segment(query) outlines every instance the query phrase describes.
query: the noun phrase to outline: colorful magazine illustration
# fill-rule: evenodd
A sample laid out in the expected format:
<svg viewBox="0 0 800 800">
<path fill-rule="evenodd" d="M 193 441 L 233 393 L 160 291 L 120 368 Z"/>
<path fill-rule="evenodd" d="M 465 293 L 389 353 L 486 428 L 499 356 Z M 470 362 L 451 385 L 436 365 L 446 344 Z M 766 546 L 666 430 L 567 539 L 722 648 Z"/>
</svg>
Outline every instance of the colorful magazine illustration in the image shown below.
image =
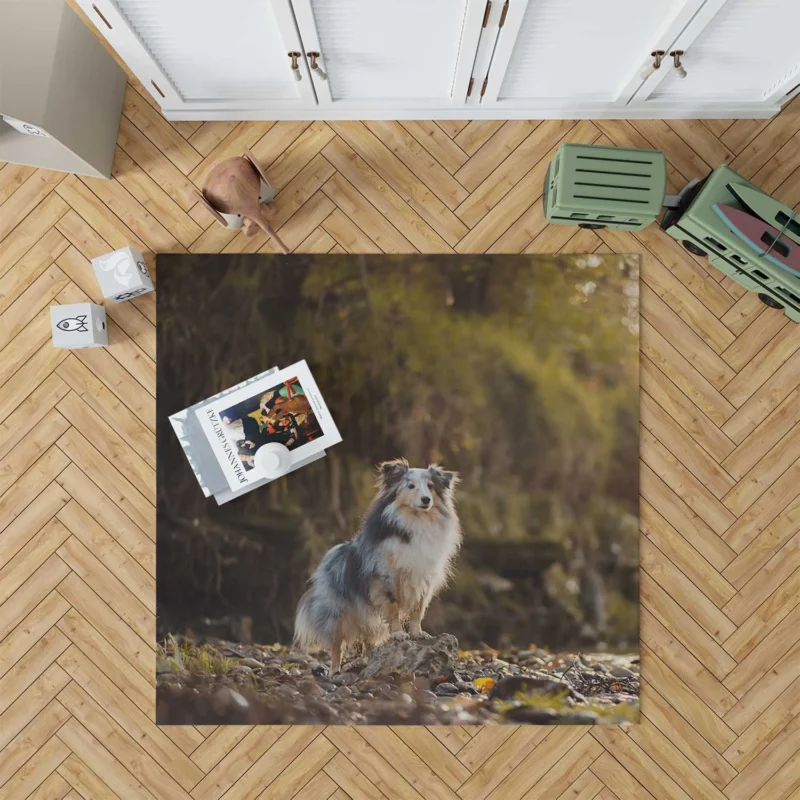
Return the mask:
<svg viewBox="0 0 800 800">
<path fill-rule="evenodd" d="M 269 479 L 259 465 L 258 449 L 266 444 L 277 443 L 287 447 L 291 456 L 291 469 L 323 455 L 326 448 L 343 440 L 305 361 L 300 361 L 286 368 L 264 375 L 234 391 L 224 393 L 194 408 L 194 412 L 228 485 L 228 490 L 235 495 L 256 483 L 260 484 Z"/>
</svg>

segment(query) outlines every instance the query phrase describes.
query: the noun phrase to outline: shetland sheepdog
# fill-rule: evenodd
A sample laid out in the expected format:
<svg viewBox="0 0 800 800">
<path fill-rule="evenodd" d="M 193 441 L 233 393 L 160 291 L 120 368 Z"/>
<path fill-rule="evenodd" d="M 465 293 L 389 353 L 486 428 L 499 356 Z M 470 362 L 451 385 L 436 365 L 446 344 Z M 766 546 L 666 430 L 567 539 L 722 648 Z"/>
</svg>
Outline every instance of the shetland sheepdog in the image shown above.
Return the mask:
<svg viewBox="0 0 800 800">
<path fill-rule="evenodd" d="M 295 619 L 295 645 L 306 651 L 325 650 L 331 653 L 331 673 L 339 672 L 344 648 L 349 644 L 362 644 L 367 647 L 384 642 L 389 638 L 428 638 L 421 625 L 430 601 L 446 584 L 461 543 L 461 530 L 454 503 L 454 493 L 459 476 L 434 464 L 424 468 L 410 468 L 405 458 L 382 463 L 378 466 L 377 493 L 366 512 L 359 532 L 355 537 L 330 549 L 321 560 L 298 606 Z"/>
</svg>

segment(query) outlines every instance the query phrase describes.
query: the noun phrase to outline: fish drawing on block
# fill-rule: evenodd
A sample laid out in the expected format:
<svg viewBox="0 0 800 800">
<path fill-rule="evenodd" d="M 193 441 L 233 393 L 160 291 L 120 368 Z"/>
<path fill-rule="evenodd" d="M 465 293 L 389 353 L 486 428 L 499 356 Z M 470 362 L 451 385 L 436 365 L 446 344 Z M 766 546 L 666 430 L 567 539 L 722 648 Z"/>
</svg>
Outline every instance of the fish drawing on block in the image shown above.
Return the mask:
<svg viewBox="0 0 800 800">
<path fill-rule="evenodd" d="M 757 253 L 779 267 L 796 275 L 800 275 L 800 245 L 783 235 L 778 230 L 757 217 L 725 204 L 713 204 L 713 209 L 733 233 L 746 243 Z"/>
<path fill-rule="evenodd" d="M 87 315 L 81 315 L 75 317 L 63 319 L 57 323 L 56 327 L 63 331 L 70 332 L 88 332 L 88 326 L 86 322 Z"/>
</svg>

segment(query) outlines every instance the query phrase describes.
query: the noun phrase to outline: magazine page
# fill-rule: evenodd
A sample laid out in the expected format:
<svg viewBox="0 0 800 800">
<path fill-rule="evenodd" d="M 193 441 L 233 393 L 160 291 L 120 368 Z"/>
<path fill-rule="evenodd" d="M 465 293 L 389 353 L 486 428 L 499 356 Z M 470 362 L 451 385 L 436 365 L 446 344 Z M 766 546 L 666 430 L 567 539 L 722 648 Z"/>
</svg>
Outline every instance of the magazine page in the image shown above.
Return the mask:
<svg viewBox="0 0 800 800">
<path fill-rule="evenodd" d="M 231 387 L 170 416 L 169 420 L 191 467 L 205 496 L 209 497 L 220 491 L 229 491 L 229 486 L 221 467 L 212 451 L 210 442 L 206 437 L 205 432 L 195 411 L 220 398 L 227 396 L 268 376 L 278 372 L 278 367 L 273 367 Z"/>
<path fill-rule="evenodd" d="M 257 449 L 268 443 L 280 443 L 290 451 L 292 468 L 299 462 L 341 441 L 339 432 L 305 361 L 301 361 L 204 405 L 195 412 L 232 491 L 241 489 L 266 477 L 259 468 L 256 458 Z"/>
<path fill-rule="evenodd" d="M 214 494 L 214 498 L 218 505 L 222 505 L 276 479 L 268 478 L 262 478 L 240 488 L 235 490 L 226 488 Z M 326 457 L 325 451 L 309 455 L 309 457 L 292 464 L 286 474 L 301 468 L 312 462 L 320 459 Z"/>
</svg>

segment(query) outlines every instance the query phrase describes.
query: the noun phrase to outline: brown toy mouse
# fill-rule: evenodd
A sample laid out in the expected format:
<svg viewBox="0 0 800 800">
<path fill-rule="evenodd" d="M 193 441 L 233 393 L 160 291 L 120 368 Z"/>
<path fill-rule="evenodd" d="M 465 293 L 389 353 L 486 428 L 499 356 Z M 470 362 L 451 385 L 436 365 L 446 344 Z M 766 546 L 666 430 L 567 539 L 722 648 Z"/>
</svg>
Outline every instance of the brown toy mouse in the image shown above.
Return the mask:
<svg viewBox="0 0 800 800">
<path fill-rule="evenodd" d="M 276 233 L 269 222 L 270 211 L 260 201 L 261 181 L 270 186 L 266 174 L 251 153 L 246 150 L 243 156 L 226 159 L 215 166 L 208 176 L 201 195 L 202 201 L 215 218 L 225 227 L 237 227 L 241 224 L 246 236 L 253 236 L 258 228 L 262 229 L 268 236 L 272 237 L 283 253 L 288 253 L 289 249 Z M 227 219 L 222 215 L 228 215 L 233 219 Z"/>
</svg>

